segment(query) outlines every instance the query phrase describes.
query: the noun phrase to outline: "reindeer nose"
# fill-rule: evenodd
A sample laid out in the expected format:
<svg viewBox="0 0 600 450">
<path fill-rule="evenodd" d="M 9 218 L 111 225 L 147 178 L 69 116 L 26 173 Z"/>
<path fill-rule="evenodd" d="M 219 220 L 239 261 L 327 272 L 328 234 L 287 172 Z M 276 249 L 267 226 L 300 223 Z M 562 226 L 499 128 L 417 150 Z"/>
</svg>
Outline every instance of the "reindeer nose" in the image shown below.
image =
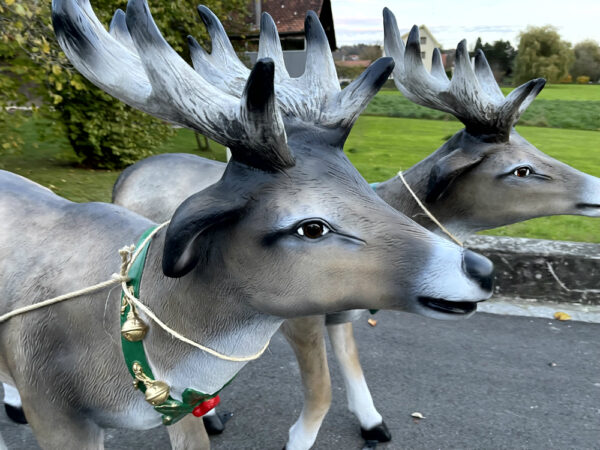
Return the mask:
<svg viewBox="0 0 600 450">
<path fill-rule="evenodd" d="M 478 254 L 467 249 L 464 251 L 463 258 L 463 269 L 469 274 L 470 278 L 477 282 L 481 288 L 488 291 L 492 290 L 494 282 L 494 267 L 492 262 L 488 259 Z"/>
</svg>

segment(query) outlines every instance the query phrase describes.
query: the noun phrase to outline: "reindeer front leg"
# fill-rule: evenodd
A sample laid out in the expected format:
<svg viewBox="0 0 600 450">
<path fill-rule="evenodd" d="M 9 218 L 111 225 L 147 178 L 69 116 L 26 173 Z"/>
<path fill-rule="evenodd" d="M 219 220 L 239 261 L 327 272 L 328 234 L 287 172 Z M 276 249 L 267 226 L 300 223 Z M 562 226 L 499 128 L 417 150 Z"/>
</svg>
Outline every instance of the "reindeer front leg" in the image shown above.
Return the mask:
<svg viewBox="0 0 600 450">
<path fill-rule="evenodd" d="M 329 409 L 331 402 L 331 385 L 324 338 L 324 316 L 313 316 L 284 321 L 281 330 L 294 350 L 299 365 L 304 391 L 304 404 L 300 417 L 290 429 L 286 450 L 300 450 L 309 449 L 313 445 L 323 420 Z"/>
<path fill-rule="evenodd" d="M 26 394 L 21 391 L 22 395 L 23 409 L 37 441 L 41 448 L 51 450 L 67 449 L 90 450 L 104 450 L 104 431 L 94 423 L 87 419 L 81 417 L 77 410 L 60 408 L 57 404 L 49 401 L 43 393 L 34 391 L 30 386 Z"/>
<path fill-rule="evenodd" d="M 349 410 L 358 418 L 361 426 L 361 434 L 364 439 L 386 442 L 391 440 L 391 435 L 381 415 L 376 409 L 361 367 L 355 340 L 353 334 L 353 327 L 351 322 L 327 325 L 328 332 L 333 349 L 340 366 L 345 383 Z"/>
<path fill-rule="evenodd" d="M 203 421 L 192 415 L 188 413 L 188 415 L 176 423 L 167 427 L 168 432 L 171 444 L 173 450 L 187 450 L 191 449 L 200 450 L 210 450 L 210 445 L 209 438 L 204 426 Z"/>
</svg>

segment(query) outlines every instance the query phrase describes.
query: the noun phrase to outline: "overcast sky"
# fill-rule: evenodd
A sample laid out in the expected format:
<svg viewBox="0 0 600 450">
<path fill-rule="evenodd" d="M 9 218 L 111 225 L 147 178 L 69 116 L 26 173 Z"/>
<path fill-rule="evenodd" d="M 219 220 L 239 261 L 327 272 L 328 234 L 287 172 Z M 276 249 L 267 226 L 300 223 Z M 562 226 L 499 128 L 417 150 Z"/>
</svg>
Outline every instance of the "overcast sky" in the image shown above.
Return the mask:
<svg viewBox="0 0 600 450">
<path fill-rule="evenodd" d="M 593 39 L 600 43 L 600 0 L 548 0 L 544 1 L 520 0 L 484 1 L 462 0 L 331 0 L 337 41 L 338 46 L 360 43 L 383 43 L 382 9 L 385 5 L 395 14 L 401 33 L 408 31 L 413 24 L 426 25 L 444 48 L 454 48 L 461 39 L 466 38 L 470 48 L 474 46 L 477 37 L 481 36 L 483 42 L 492 42 L 499 39 L 509 40 L 516 46 L 518 42 L 518 34 L 528 26 L 555 25 L 564 39 L 574 44 L 586 39 Z"/>
</svg>

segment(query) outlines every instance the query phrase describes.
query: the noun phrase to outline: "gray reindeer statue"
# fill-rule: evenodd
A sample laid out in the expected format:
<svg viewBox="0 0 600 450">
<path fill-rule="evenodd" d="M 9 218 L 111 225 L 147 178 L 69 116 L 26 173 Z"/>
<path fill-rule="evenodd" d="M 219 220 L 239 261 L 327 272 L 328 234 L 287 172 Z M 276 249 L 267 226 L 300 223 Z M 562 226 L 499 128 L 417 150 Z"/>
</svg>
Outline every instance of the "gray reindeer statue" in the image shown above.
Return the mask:
<svg viewBox="0 0 600 450">
<path fill-rule="evenodd" d="M 309 63 L 303 82 L 321 93 L 309 103 L 298 98 L 294 108 L 280 108 L 274 86 L 276 63 L 261 58 L 248 75 L 240 97 L 232 96 L 194 71 L 164 40 L 153 20 L 145 0 L 129 0 L 125 20 L 133 47 L 124 45 L 101 25 L 87 0 L 53 0 L 53 25 L 60 44 L 75 68 L 103 90 L 133 106 L 161 118 L 196 130 L 231 148 L 233 156 L 217 183 L 190 196 L 176 209 L 167 228 L 120 206 L 100 203 L 73 204 L 23 177 L 0 171 L 0 237 L 2 313 L 0 320 L 0 380 L 20 390 L 25 414 L 40 445 L 46 449 L 103 448 L 103 428 L 147 429 L 166 422 L 174 448 L 209 448 L 209 442 L 201 423 L 187 412 L 201 415 L 205 407 L 248 361 L 260 355 L 285 318 L 360 308 L 399 309 L 432 316 L 468 317 L 491 294 L 493 273 L 489 260 L 433 234 L 381 200 L 345 157 L 341 147 L 358 115 L 392 72 L 393 61 L 387 57 L 376 62 L 345 90 L 340 91 L 330 64 L 326 41 L 314 15 L 308 15 Z M 117 280 L 124 292 L 105 287 Z M 139 242 L 136 250 L 121 245 Z M 76 297 L 60 303 L 69 294 Z"/>
<path fill-rule="evenodd" d="M 395 59 L 394 82 L 407 98 L 422 105 L 451 113 L 466 126 L 427 158 L 402 174 L 406 183 L 398 176 L 376 185 L 375 191 L 386 202 L 432 231 L 439 232 L 437 226 L 428 218 L 407 189 L 408 184 L 427 207 L 455 236 L 464 237 L 478 231 L 542 216 L 566 214 L 600 217 L 600 180 L 576 170 L 544 154 L 519 135 L 514 127 L 520 116 L 544 86 L 544 79 L 532 80 L 516 89 L 505 98 L 494 79 L 484 55 L 480 50 L 472 67 L 464 40 L 457 47 L 455 72 L 451 82 L 445 75 L 438 50 L 434 54 L 431 75 L 422 65 L 418 27 L 412 28 L 405 46 L 400 36 L 394 15 L 387 8 L 383 10 L 386 53 Z M 300 417 L 290 430 L 286 449 L 305 449 L 312 446 L 331 401 L 331 388 L 324 342 L 324 322 L 344 377 L 349 408 L 358 418 L 364 439 L 385 441 L 391 438 L 383 419 L 375 407 L 360 365 L 351 322 L 355 311 L 318 317 L 292 319 L 285 322 L 282 331 L 295 351 L 301 370 L 305 401 Z M 167 220 L 181 202 L 191 194 L 218 181 L 224 172 L 225 164 L 186 154 L 167 154 L 149 158 L 126 169 L 115 184 L 112 201 L 158 221 Z M 213 51 L 209 55 L 190 37 L 190 49 L 195 70 L 238 98 L 249 72 L 236 58 L 222 25 L 204 7 L 199 7 L 200 16 L 207 27 L 213 43 Z M 280 105 L 284 111 L 293 108 L 301 97 L 308 104 L 318 102 L 322 95 L 322 88 L 297 92 L 302 80 L 290 78 L 284 69 L 282 53 L 274 23 L 268 14 L 262 16 L 259 55 L 277 61 L 276 88 Z M 128 41 L 127 32 L 116 16 L 112 33 Z M 313 29 L 307 26 L 307 41 L 310 53 L 314 37 Z M 321 65 L 331 67 L 332 59 L 329 53 Z M 215 429 L 221 430 L 218 418 L 213 416 Z M 315 70 L 309 58 L 307 73 Z M 308 19 L 306 25 L 317 26 Z M 225 70 L 235 65 L 235 71 Z"/>
</svg>

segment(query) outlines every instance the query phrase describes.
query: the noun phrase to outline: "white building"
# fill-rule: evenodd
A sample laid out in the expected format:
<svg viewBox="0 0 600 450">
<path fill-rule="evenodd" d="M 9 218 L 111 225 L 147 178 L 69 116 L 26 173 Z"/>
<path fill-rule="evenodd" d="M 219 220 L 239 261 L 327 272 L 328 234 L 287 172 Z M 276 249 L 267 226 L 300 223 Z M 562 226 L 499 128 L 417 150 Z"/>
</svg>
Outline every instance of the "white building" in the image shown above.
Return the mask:
<svg viewBox="0 0 600 450">
<path fill-rule="evenodd" d="M 432 57 L 434 48 L 441 48 L 441 45 L 435 38 L 425 25 L 421 25 L 419 28 L 420 38 L 421 53 L 421 57 L 426 68 L 429 72 L 431 69 L 432 61 Z M 402 37 L 405 44 L 407 40 L 409 33 L 405 33 Z"/>
</svg>

